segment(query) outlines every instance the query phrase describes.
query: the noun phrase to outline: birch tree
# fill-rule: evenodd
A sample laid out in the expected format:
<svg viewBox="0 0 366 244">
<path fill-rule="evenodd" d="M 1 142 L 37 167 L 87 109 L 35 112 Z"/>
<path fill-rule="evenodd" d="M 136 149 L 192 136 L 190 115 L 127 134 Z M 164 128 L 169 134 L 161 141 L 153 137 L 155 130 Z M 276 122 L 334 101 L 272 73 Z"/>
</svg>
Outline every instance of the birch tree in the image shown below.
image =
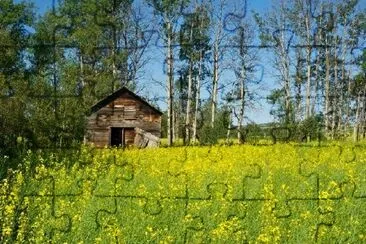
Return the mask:
<svg viewBox="0 0 366 244">
<path fill-rule="evenodd" d="M 173 120 L 174 86 L 174 58 L 175 34 L 175 26 L 178 20 L 181 16 L 181 12 L 184 8 L 188 1 L 184 0 L 147 0 L 148 4 L 153 7 L 155 15 L 159 18 L 162 27 L 159 31 L 166 51 L 165 52 L 166 71 L 167 77 L 166 83 L 167 91 L 167 126 L 168 134 L 167 132 L 169 146 L 173 144 L 173 125 L 174 127 Z"/>
<path fill-rule="evenodd" d="M 305 98 L 306 102 L 305 109 L 305 119 L 309 118 L 312 114 L 311 106 L 312 84 L 312 67 L 313 33 L 313 22 L 312 11 L 311 7 L 316 8 L 316 1 L 312 1 L 311 6 L 307 0 L 296 0 L 292 11 L 294 11 L 293 15 L 296 16 L 292 22 L 294 23 L 293 27 L 295 33 L 300 37 L 301 41 L 301 45 L 306 51 L 306 91 Z"/>
<path fill-rule="evenodd" d="M 208 33 L 209 19 L 205 5 L 197 5 L 192 13 L 186 16 L 183 24 L 181 28 L 180 47 L 180 59 L 186 63 L 183 73 L 187 80 L 187 99 L 185 125 L 185 140 L 188 144 L 191 139 L 191 133 L 192 135 L 192 141 L 195 142 L 197 138 L 197 127 L 200 105 L 200 98 L 201 82 L 204 78 L 206 73 L 205 64 L 207 61 L 208 56 L 207 55 L 209 39 Z M 194 104 L 193 117 L 191 112 L 192 108 L 192 104 Z"/>
<path fill-rule="evenodd" d="M 233 100 L 235 100 L 237 104 L 237 112 L 234 113 L 235 117 L 237 120 L 237 135 L 238 143 L 244 143 L 244 136 L 243 132 L 244 126 L 245 111 L 249 101 L 248 101 L 252 93 L 250 90 L 250 83 L 252 83 L 253 74 L 255 70 L 256 61 L 258 60 L 258 56 L 254 53 L 257 51 L 249 47 L 253 45 L 255 37 L 255 33 L 253 27 L 249 21 L 240 20 L 237 30 L 234 37 L 232 38 L 231 43 L 234 47 L 231 54 L 232 56 L 232 63 L 231 67 L 234 72 L 236 79 L 233 89 Z"/>
<path fill-rule="evenodd" d="M 212 128 L 214 128 L 215 121 L 217 108 L 218 104 L 218 96 L 220 67 L 220 61 L 224 55 L 225 51 L 226 51 L 224 47 L 228 37 L 227 33 L 224 30 L 224 21 L 227 2 L 226 0 L 221 0 L 217 3 L 212 1 L 210 3 L 210 9 L 211 15 L 210 17 L 211 21 L 210 30 L 212 37 L 212 56 L 213 60 L 212 75 L 213 73 L 212 79 L 212 83 L 210 95 L 211 95 L 211 119 L 210 123 Z"/>
<path fill-rule="evenodd" d="M 290 48 L 294 33 L 290 29 L 291 21 L 289 17 L 289 9 L 291 9 L 291 1 L 284 0 L 275 5 L 265 18 L 256 13 L 255 18 L 258 25 L 260 33 L 260 38 L 263 45 L 270 45 L 274 46 L 270 49 L 273 53 L 273 60 L 275 68 L 278 72 L 277 79 L 280 84 L 280 91 L 274 91 L 276 96 L 279 95 L 283 96 L 284 102 L 283 114 L 282 117 L 285 124 L 289 124 L 293 122 L 293 113 L 292 109 L 291 88 L 292 86 L 290 74 Z M 272 101 L 278 100 L 276 98 Z"/>
</svg>

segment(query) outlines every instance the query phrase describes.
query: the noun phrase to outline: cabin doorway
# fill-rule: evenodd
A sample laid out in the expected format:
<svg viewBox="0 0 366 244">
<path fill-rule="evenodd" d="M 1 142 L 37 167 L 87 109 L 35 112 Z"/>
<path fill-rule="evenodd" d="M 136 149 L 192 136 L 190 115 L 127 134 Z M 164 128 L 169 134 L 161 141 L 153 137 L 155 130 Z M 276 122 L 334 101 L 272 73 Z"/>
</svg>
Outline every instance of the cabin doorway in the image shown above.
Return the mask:
<svg viewBox="0 0 366 244">
<path fill-rule="evenodd" d="M 112 127 L 111 130 L 111 146 L 126 147 L 124 146 L 132 145 L 134 144 L 135 132 L 134 128 L 114 127 Z"/>
</svg>

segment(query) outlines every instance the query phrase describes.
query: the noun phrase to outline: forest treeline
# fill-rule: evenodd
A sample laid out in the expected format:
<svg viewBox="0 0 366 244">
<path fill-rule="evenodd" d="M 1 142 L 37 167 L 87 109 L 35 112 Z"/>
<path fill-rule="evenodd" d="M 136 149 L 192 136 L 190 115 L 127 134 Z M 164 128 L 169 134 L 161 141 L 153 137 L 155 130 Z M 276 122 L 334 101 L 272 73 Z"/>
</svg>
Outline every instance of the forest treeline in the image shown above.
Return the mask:
<svg viewBox="0 0 366 244">
<path fill-rule="evenodd" d="M 221 138 L 235 137 L 242 144 L 250 127 L 261 130 L 248 119 L 247 111 L 264 102 L 261 94 L 256 88 L 263 81 L 256 78 L 261 69 L 272 72 L 273 88 L 264 101 L 273 105 L 271 112 L 275 119 L 270 126 L 283 126 L 303 132 L 300 139 L 313 138 L 315 132 L 321 131 L 326 137 L 353 136 L 355 140 L 366 135 L 366 92 L 365 11 L 358 1 L 293 0 L 275 1 L 268 11 L 255 12 L 247 9 L 247 3 L 225 0 L 147 0 L 143 1 L 123 0 L 95 0 L 89 1 L 63 0 L 41 15 L 30 1 L 1 0 L 0 5 L 0 152 L 5 155 L 16 154 L 18 149 L 46 147 L 69 147 L 82 142 L 85 128 L 85 116 L 94 103 L 122 86 L 126 86 L 141 95 L 153 85 L 163 87 L 158 97 L 146 97 L 148 101 L 156 105 L 161 98 L 166 104 L 163 123 L 163 137 L 167 137 L 169 146 L 182 137 L 185 144 L 194 143 L 212 143 Z M 166 77 L 162 80 L 148 80 L 145 73 L 151 73 L 151 61 L 161 54 L 160 63 Z"/>
</svg>

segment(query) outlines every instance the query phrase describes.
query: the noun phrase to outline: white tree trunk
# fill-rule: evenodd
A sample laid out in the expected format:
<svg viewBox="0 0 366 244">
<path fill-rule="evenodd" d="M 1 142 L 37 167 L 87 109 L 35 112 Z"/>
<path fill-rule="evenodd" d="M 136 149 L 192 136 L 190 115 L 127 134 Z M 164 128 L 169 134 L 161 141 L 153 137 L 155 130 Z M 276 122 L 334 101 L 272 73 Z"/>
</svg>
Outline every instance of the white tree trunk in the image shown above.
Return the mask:
<svg viewBox="0 0 366 244">
<path fill-rule="evenodd" d="M 329 122 L 329 107 L 330 103 L 329 99 L 330 87 L 330 66 L 329 47 L 326 47 L 325 54 L 326 58 L 325 63 L 326 67 L 325 76 L 325 103 L 324 112 L 325 126 L 325 130 L 328 134 Z M 327 46 L 327 43 L 326 44 Z"/>
<path fill-rule="evenodd" d="M 337 54 L 336 56 L 337 50 L 335 50 L 334 55 L 334 81 L 335 91 L 333 95 L 333 100 L 332 125 L 332 138 L 334 138 L 336 133 L 337 118 L 339 119 L 337 115 L 337 107 L 340 106 L 339 101 L 340 92 L 341 92 L 339 88 L 338 73 L 338 67 Z"/>
<path fill-rule="evenodd" d="M 230 142 L 231 126 L 232 122 L 233 108 L 230 108 L 229 117 L 229 121 L 227 130 L 226 143 L 229 143 Z"/>
<path fill-rule="evenodd" d="M 217 101 L 218 85 L 218 81 L 219 63 L 219 56 L 218 45 L 219 44 L 215 43 L 214 54 L 213 53 L 214 58 L 213 77 L 212 93 L 211 114 L 211 127 L 214 128 L 215 118 L 217 106 Z"/>
<path fill-rule="evenodd" d="M 191 114 L 191 110 L 192 92 L 192 62 L 190 61 L 188 73 L 188 85 L 187 98 L 186 113 L 185 130 L 185 134 L 186 137 L 184 142 L 189 143 L 190 141 L 191 128 L 190 130 L 191 123 L 191 119 L 190 118 Z"/>
<path fill-rule="evenodd" d="M 170 147 L 173 143 L 173 55 L 172 34 L 172 27 L 170 21 L 168 21 L 170 20 L 166 21 L 167 35 L 167 86 L 167 95 L 168 113 L 167 118 L 168 140 L 168 144 Z"/>
<path fill-rule="evenodd" d="M 305 118 L 309 118 L 311 115 L 311 103 L 310 105 L 311 97 L 311 55 L 312 51 L 311 44 L 311 35 L 310 31 L 311 31 L 310 15 L 308 14 L 306 14 L 305 20 L 307 35 L 307 59 L 306 57 L 307 65 L 307 80 L 306 99 L 306 114 Z"/>
<path fill-rule="evenodd" d="M 240 80 L 240 109 L 238 123 L 238 143 L 241 144 L 243 140 L 243 136 L 242 132 L 244 119 L 245 103 L 245 71 L 244 64 L 242 64 L 242 68 Z"/>
<path fill-rule="evenodd" d="M 198 71 L 196 86 L 196 93 L 195 108 L 195 112 L 193 126 L 193 142 L 196 142 L 197 136 L 197 126 L 199 113 L 200 103 L 200 89 L 201 83 L 202 67 L 202 63 L 201 65 L 202 59 L 202 54 L 200 54 Z"/>
<path fill-rule="evenodd" d="M 360 119 L 359 117 L 360 113 L 361 97 L 361 95 L 359 91 L 356 103 L 356 110 L 355 121 L 353 133 L 353 138 L 356 143 L 359 139 L 359 133 Z"/>
</svg>

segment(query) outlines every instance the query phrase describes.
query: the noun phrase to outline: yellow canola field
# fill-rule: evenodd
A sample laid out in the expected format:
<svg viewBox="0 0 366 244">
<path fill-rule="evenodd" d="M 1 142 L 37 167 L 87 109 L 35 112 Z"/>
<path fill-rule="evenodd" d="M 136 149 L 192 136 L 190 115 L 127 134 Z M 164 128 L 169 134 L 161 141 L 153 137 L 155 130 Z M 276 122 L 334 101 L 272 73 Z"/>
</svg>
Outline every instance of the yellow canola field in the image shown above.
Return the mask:
<svg viewBox="0 0 366 244">
<path fill-rule="evenodd" d="M 0 243 L 22 242 L 41 243 L 49 241 L 57 243 L 272 243 L 332 243 L 336 242 L 361 243 L 366 241 L 366 146 L 334 143 L 324 146 L 281 144 L 266 146 L 237 145 L 230 146 L 157 148 L 140 150 L 98 149 L 84 147 L 79 150 L 56 152 L 28 152 L 17 170 L 9 171 L 8 177 L 0 182 Z"/>
</svg>

